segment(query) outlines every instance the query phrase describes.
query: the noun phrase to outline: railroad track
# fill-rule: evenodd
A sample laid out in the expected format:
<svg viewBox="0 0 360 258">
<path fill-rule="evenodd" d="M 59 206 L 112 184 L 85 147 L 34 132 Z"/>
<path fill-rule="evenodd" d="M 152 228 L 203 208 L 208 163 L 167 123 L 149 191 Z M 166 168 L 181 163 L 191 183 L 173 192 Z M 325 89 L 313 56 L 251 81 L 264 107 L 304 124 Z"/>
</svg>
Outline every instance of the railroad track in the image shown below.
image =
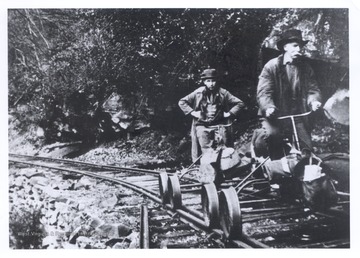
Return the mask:
<svg viewBox="0 0 360 258">
<path fill-rule="evenodd" d="M 144 249 L 151 248 L 157 249 L 162 248 L 217 248 L 224 248 L 224 243 L 219 238 L 205 232 L 189 222 L 185 219 L 181 218 L 177 212 L 173 212 L 169 210 L 165 210 L 160 207 L 148 208 L 145 204 L 141 208 L 141 226 L 140 247 Z"/>
<path fill-rule="evenodd" d="M 240 201 L 242 214 L 243 232 L 246 235 L 273 248 L 283 248 L 287 247 L 294 248 L 314 248 L 327 247 L 346 248 L 350 247 L 350 227 L 348 214 L 343 212 L 329 211 L 325 214 L 320 212 L 313 211 L 300 203 L 285 203 L 275 199 L 266 199 L 262 200 L 258 200 L 254 203 L 255 200 Z"/>
<path fill-rule="evenodd" d="M 142 205 L 141 212 L 140 248 L 202 248 L 209 247 L 218 248 L 222 247 L 241 248 L 310 248 L 329 247 L 346 248 L 350 246 L 349 231 L 350 233 L 349 216 L 341 207 L 341 203 L 326 214 L 312 211 L 301 203 L 293 202 L 285 202 L 277 197 L 275 192 L 269 190 L 267 183 L 262 180 L 255 179 L 252 184 L 244 188 L 241 194 L 233 196 L 232 188 L 242 179 L 226 181 L 215 193 L 219 196 L 220 210 L 229 212 L 221 218 L 211 218 L 211 216 L 219 216 L 219 214 L 210 212 L 213 207 L 212 202 L 214 192 L 210 185 L 200 184 L 189 178 L 184 177 L 180 182 L 176 174 L 150 170 L 100 165 L 69 160 L 56 159 L 9 154 L 9 160 L 10 164 L 19 163 L 30 166 L 38 166 L 62 171 L 64 173 L 73 173 L 85 175 L 123 185 L 147 197 L 153 201 L 163 205 L 150 208 Z M 229 197 L 231 200 L 230 205 L 239 205 L 240 214 L 232 217 L 231 211 L 237 207 L 229 207 Z M 235 227 L 227 230 L 226 226 L 219 226 L 235 223 Z M 211 221 L 221 221 L 216 223 Z"/>
<path fill-rule="evenodd" d="M 156 203 L 162 204 L 163 202 L 159 193 L 159 177 L 160 171 L 148 170 L 122 167 L 108 166 L 68 160 L 29 156 L 23 155 L 9 154 L 9 164 L 22 164 L 26 166 L 36 166 L 54 170 L 69 174 L 77 174 L 89 176 L 97 179 L 104 180 L 121 185 L 147 197 Z M 198 210 L 187 207 L 183 207 L 174 209 L 173 205 L 167 204 L 163 206 L 167 210 L 166 212 L 183 224 L 185 224 L 198 232 L 203 232 L 197 234 L 203 234 L 208 229 L 202 219 L 202 213 Z M 185 178 L 181 181 L 185 184 L 183 188 L 186 193 L 192 186 L 196 187 L 200 184 L 194 184 L 192 179 L 187 179 Z M 187 200 L 185 198 L 183 203 L 189 203 L 199 202 L 199 200 Z M 201 210 L 201 205 L 197 204 L 197 205 Z"/>
</svg>

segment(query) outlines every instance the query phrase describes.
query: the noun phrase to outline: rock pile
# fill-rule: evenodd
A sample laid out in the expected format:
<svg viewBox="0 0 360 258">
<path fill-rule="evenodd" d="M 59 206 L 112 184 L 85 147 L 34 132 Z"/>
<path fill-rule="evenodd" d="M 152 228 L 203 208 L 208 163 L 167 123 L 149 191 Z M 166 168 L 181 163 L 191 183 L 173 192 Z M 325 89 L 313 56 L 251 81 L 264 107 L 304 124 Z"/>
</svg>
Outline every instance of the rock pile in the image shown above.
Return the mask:
<svg viewBox="0 0 360 258">
<path fill-rule="evenodd" d="M 82 249 L 137 248 L 139 240 L 136 232 L 139 206 L 129 207 L 124 204 L 136 204 L 141 202 L 125 190 L 84 176 L 64 174 L 55 174 L 44 169 L 28 168 L 15 169 L 11 168 L 9 176 L 10 230 L 10 247 L 16 249 Z M 131 201 L 125 198 L 133 198 Z"/>
</svg>

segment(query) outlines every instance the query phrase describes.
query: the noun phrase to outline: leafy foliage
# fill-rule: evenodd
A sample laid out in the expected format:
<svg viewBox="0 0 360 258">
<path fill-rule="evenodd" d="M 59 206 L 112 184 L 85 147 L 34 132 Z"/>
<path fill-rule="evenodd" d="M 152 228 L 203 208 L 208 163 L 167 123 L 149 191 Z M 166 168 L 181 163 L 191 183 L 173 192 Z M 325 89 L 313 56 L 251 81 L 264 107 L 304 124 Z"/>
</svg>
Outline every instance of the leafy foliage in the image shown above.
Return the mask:
<svg viewBox="0 0 360 258">
<path fill-rule="evenodd" d="M 9 226 L 10 234 L 10 246 L 15 249 L 39 249 L 41 248 L 43 233 L 42 229 L 40 225 L 41 214 L 40 210 L 35 209 L 31 207 L 27 209 L 23 207 L 19 209 L 13 209 L 10 214 L 9 220 L 10 220 Z"/>
<path fill-rule="evenodd" d="M 210 66 L 218 69 L 223 76 L 220 80 L 221 84 L 245 102 L 249 110 L 242 115 L 243 121 L 256 115 L 256 104 L 255 95 L 259 64 L 259 51 L 263 41 L 276 24 L 280 26 L 287 19 L 293 23 L 311 17 L 320 12 L 331 20 L 340 13 L 317 9 L 136 9 L 10 9 L 8 22 L 9 30 L 9 107 L 15 117 L 23 122 L 24 126 L 35 122 L 44 128 L 46 140 L 50 142 L 57 140 L 81 140 L 92 142 L 103 135 L 112 135 L 111 122 L 102 109 L 102 104 L 114 91 L 126 100 L 125 107 L 135 111 L 134 119 L 145 119 L 164 130 L 178 130 L 184 128 L 184 122 L 176 105 L 179 99 L 199 86 L 199 74 L 201 70 Z"/>
</svg>

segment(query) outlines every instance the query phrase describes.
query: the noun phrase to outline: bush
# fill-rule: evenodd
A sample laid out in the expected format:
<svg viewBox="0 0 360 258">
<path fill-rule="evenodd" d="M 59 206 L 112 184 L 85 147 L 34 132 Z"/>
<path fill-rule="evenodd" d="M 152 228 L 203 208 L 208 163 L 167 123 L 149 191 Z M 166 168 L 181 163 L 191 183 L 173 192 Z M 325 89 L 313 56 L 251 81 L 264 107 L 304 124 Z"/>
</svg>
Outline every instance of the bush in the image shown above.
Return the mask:
<svg viewBox="0 0 360 258">
<path fill-rule="evenodd" d="M 40 221 L 41 215 L 41 211 L 34 208 L 27 207 L 25 208 L 14 208 L 10 213 L 10 221 L 9 225 L 10 235 L 10 239 L 9 243 L 11 248 L 16 249 L 40 249 L 42 245 L 43 234 Z"/>
</svg>

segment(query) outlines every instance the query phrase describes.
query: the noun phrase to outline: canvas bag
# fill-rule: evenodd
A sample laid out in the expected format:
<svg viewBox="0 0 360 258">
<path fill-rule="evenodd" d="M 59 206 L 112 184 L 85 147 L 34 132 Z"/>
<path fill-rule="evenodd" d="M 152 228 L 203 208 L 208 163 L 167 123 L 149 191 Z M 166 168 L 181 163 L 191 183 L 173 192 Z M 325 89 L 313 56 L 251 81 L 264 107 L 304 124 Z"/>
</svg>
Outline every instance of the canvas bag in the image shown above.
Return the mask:
<svg viewBox="0 0 360 258">
<path fill-rule="evenodd" d="M 200 166 L 199 170 L 202 178 L 197 179 L 201 182 L 206 183 L 215 182 L 215 184 L 220 184 L 225 178 L 227 174 L 232 174 L 238 167 L 241 163 L 241 159 L 237 151 L 233 148 L 226 147 L 222 147 L 215 150 L 211 149 L 204 153 L 200 160 Z"/>
<path fill-rule="evenodd" d="M 316 179 L 309 181 L 302 181 L 302 187 L 303 199 L 305 203 L 309 205 L 312 209 L 317 210 L 325 210 L 337 202 L 337 198 L 338 199 L 336 190 L 331 180 L 326 174 Z"/>
<path fill-rule="evenodd" d="M 215 179 L 217 174 L 218 168 L 217 164 L 219 159 L 219 151 L 214 150 L 210 148 L 207 152 L 203 153 L 201 158 L 200 161 L 199 174 L 197 180 L 202 183 L 209 183 L 214 182 Z"/>
<path fill-rule="evenodd" d="M 322 173 L 321 163 L 321 159 L 317 164 L 313 164 L 313 159 L 312 155 L 309 159 L 309 164 L 304 166 L 304 174 L 301 180 L 302 196 L 305 203 L 311 208 L 315 210 L 325 210 L 337 202 L 337 192 L 333 183 L 329 177 L 326 174 Z"/>
<path fill-rule="evenodd" d="M 350 193 L 350 159 L 349 154 L 345 153 L 324 153 L 318 155 L 322 160 L 323 172 L 331 177 L 337 190 L 338 191 Z"/>
<path fill-rule="evenodd" d="M 237 151 L 233 148 L 226 147 L 224 148 L 223 148 L 220 155 L 221 155 L 220 160 L 220 170 L 222 171 L 226 171 L 237 166 L 241 163 L 241 159 Z"/>
</svg>

